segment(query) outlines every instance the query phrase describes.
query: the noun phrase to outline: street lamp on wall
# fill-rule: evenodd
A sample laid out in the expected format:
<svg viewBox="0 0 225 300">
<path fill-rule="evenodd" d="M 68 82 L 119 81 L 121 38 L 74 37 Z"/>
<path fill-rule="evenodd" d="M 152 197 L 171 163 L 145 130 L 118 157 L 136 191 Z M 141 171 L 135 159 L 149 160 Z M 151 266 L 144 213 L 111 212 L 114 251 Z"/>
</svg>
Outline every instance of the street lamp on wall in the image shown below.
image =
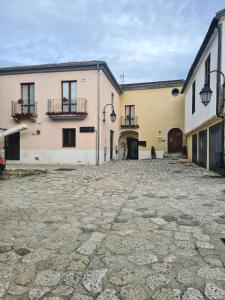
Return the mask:
<svg viewBox="0 0 225 300">
<path fill-rule="evenodd" d="M 111 122 L 114 123 L 116 119 L 116 114 L 114 110 L 114 106 L 111 104 L 106 104 L 103 111 L 103 121 L 105 124 L 106 118 L 105 120 L 106 108 L 107 106 L 111 106 L 112 110 L 110 116 Z"/>
<path fill-rule="evenodd" d="M 204 87 L 202 89 L 199 94 L 200 94 L 201 102 L 206 106 L 210 103 L 213 91 L 212 92 L 211 88 L 210 88 L 208 83 L 205 83 Z M 208 74 L 208 78 L 207 82 L 209 82 L 209 78 L 211 73 L 215 72 L 221 74 L 223 77 L 222 95 L 222 101 L 224 101 L 225 83 L 225 77 L 224 73 L 218 70 L 213 70 Z"/>
<path fill-rule="evenodd" d="M 204 106 L 206 106 L 210 103 L 212 95 L 212 93 L 213 93 L 211 89 L 208 85 L 209 84 L 205 84 L 203 88 L 202 89 L 199 94 L 200 94 L 201 102 L 202 102 Z"/>
</svg>

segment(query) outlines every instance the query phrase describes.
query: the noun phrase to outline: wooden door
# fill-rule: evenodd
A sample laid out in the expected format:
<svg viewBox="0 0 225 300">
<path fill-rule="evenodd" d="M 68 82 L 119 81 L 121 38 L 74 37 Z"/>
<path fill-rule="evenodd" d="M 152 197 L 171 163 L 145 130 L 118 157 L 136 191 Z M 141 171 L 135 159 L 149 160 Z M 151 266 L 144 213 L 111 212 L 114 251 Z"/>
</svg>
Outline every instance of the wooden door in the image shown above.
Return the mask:
<svg viewBox="0 0 225 300">
<path fill-rule="evenodd" d="M 171 153 L 180 153 L 182 152 L 183 140 L 183 135 L 181 130 L 177 128 L 174 128 L 170 130 L 168 134 L 168 152 Z"/>
</svg>

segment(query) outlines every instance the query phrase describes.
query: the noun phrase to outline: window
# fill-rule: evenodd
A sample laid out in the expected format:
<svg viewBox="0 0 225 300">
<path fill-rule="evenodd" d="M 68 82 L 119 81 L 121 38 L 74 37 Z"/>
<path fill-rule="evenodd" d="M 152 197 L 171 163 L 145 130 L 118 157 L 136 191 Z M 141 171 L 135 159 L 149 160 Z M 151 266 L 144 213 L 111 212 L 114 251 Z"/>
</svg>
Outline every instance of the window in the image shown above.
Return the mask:
<svg viewBox="0 0 225 300">
<path fill-rule="evenodd" d="M 180 94 L 179 89 L 175 88 L 174 88 L 172 91 L 172 95 L 175 97 L 179 96 L 179 92 Z"/>
<path fill-rule="evenodd" d="M 112 92 L 111 97 L 111 103 L 114 107 L 114 94 Z"/>
<path fill-rule="evenodd" d="M 125 124 L 126 126 L 131 125 L 135 125 L 135 106 L 133 105 L 126 105 L 125 108 Z"/>
<path fill-rule="evenodd" d="M 211 56 L 209 55 L 206 60 L 205 63 L 205 84 L 207 84 L 210 88 L 210 78 L 209 73 L 210 75 L 210 70 Z"/>
<path fill-rule="evenodd" d="M 76 145 L 76 129 L 74 128 L 65 128 L 67 129 L 63 129 L 63 147 L 75 147 Z"/>
<path fill-rule="evenodd" d="M 22 102 L 21 109 L 21 113 L 35 113 L 35 84 L 33 83 L 22 83 L 21 86 L 21 96 Z"/>
<path fill-rule="evenodd" d="M 146 141 L 138 141 L 138 145 L 144 147 L 146 147 Z"/>
<path fill-rule="evenodd" d="M 76 112 L 77 110 L 77 81 L 63 81 L 62 84 L 62 111 L 65 112 Z"/>
<path fill-rule="evenodd" d="M 195 105 L 196 91 L 196 87 L 195 80 L 192 85 L 192 114 L 196 113 L 195 112 Z"/>
</svg>

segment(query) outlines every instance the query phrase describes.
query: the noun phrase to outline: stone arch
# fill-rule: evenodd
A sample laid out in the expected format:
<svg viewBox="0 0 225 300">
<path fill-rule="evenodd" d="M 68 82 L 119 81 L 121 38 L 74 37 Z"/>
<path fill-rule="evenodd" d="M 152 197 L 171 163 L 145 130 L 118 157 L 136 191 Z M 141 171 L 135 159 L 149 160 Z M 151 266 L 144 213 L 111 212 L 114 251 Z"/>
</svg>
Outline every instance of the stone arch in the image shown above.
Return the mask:
<svg viewBox="0 0 225 300">
<path fill-rule="evenodd" d="M 125 159 L 127 159 L 128 147 L 128 139 L 133 139 L 138 140 L 139 135 L 138 131 L 132 130 L 123 130 L 125 131 L 121 131 L 120 134 L 118 146 L 118 157 L 120 160 Z"/>
</svg>

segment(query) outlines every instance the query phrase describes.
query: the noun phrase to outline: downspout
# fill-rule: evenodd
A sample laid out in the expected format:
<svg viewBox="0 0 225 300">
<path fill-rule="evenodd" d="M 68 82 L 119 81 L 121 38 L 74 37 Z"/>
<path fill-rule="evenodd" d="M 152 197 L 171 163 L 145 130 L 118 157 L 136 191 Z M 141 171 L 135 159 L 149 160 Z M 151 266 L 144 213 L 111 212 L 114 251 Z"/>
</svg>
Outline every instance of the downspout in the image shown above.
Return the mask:
<svg viewBox="0 0 225 300">
<path fill-rule="evenodd" d="M 221 104 L 221 99 L 220 94 L 221 96 L 221 74 L 219 73 L 217 73 L 217 85 L 216 104 L 216 115 L 222 120 L 223 124 L 222 142 L 223 147 L 222 148 L 223 166 L 224 164 L 224 151 L 225 147 L 224 142 L 224 113 L 223 115 L 224 107 L 224 99 L 222 99 L 222 103 Z M 217 24 L 218 34 L 218 55 L 217 66 L 217 70 L 221 72 L 222 56 L 222 28 L 221 24 Z M 225 92 L 223 91 L 222 91 L 223 94 Z"/>
<path fill-rule="evenodd" d="M 97 124 L 96 141 L 96 165 L 99 165 L 99 158 L 100 140 L 100 67 L 98 63 L 97 68 Z"/>
<path fill-rule="evenodd" d="M 217 83 L 216 100 L 216 113 L 217 117 L 222 118 L 220 119 L 224 120 L 224 115 L 221 115 L 221 111 L 222 113 L 224 108 L 224 103 L 221 103 L 220 97 L 221 93 L 221 74 L 217 73 Z M 221 66 L 222 54 L 221 56 L 222 50 L 222 35 L 221 24 L 218 24 L 216 28 L 218 29 L 218 53 L 217 66 L 217 70 L 220 71 L 221 71 Z"/>
</svg>

